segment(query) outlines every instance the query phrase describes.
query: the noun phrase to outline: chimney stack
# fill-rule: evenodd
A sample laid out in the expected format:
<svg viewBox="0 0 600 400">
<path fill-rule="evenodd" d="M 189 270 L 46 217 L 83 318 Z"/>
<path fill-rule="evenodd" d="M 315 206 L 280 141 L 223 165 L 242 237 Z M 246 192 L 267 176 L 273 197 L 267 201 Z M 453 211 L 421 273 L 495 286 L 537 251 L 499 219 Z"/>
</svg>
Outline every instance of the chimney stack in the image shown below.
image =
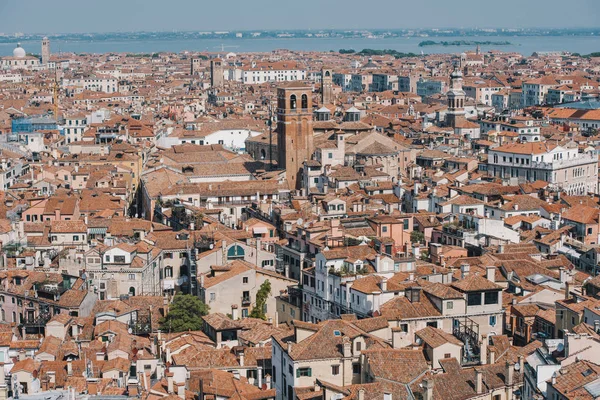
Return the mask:
<svg viewBox="0 0 600 400">
<path fill-rule="evenodd" d="M 360 388 L 358 392 L 358 400 L 364 400 L 365 396 L 365 390 L 364 388 Z"/>
<path fill-rule="evenodd" d="M 424 400 L 434 400 L 433 387 L 434 389 L 434 383 L 433 379 L 429 379 L 424 381 L 423 386 L 425 390 L 424 396 Z"/>
<path fill-rule="evenodd" d="M 506 386 L 512 386 L 514 382 L 514 370 L 513 366 L 510 362 L 506 361 L 505 366 L 505 382 Z"/>
<path fill-rule="evenodd" d="M 483 371 L 477 368 L 475 369 L 476 387 L 476 394 L 480 395 L 483 391 Z"/>
<path fill-rule="evenodd" d="M 490 282 L 494 282 L 495 284 L 495 279 L 496 267 L 494 266 L 487 266 L 486 269 L 486 277 Z"/>
<path fill-rule="evenodd" d="M 168 387 L 168 393 L 170 394 L 174 394 L 174 383 L 173 378 L 174 374 L 172 372 L 168 372 L 167 374 L 166 372 Z"/>
<path fill-rule="evenodd" d="M 483 365 L 487 364 L 488 350 L 488 339 L 487 335 L 483 334 L 482 337 L 480 348 L 480 363 Z"/>
</svg>

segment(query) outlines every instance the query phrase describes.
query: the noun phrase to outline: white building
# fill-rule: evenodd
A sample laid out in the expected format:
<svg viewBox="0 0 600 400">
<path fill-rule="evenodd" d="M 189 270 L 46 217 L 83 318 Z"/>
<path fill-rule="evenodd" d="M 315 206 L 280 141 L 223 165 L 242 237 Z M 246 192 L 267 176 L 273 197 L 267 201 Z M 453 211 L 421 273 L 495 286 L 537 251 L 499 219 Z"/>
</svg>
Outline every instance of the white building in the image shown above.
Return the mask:
<svg viewBox="0 0 600 400">
<path fill-rule="evenodd" d="M 26 52 L 19 43 L 13 51 L 13 57 L 3 57 L 0 61 L 0 66 L 4 69 L 9 69 L 13 70 L 20 69 L 35 69 L 40 66 L 40 60 L 36 57 L 31 56 L 27 56 Z"/>
<path fill-rule="evenodd" d="M 76 93 L 83 91 L 92 91 L 108 93 L 114 93 L 118 91 L 118 79 L 111 77 L 87 76 L 88 77 L 83 77 L 68 79 L 63 79 L 62 86 L 65 89 L 70 90 Z"/>
<path fill-rule="evenodd" d="M 577 145 L 573 143 L 564 146 L 560 146 L 546 142 L 529 142 L 527 143 L 514 143 L 490 149 L 488 159 L 488 174 L 492 176 L 507 179 L 514 179 L 520 182 L 543 180 L 549 182 L 557 188 L 565 191 L 569 194 L 577 194 L 598 193 L 598 163 L 597 156 L 593 153 L 579 153 Z"/>
</svg>

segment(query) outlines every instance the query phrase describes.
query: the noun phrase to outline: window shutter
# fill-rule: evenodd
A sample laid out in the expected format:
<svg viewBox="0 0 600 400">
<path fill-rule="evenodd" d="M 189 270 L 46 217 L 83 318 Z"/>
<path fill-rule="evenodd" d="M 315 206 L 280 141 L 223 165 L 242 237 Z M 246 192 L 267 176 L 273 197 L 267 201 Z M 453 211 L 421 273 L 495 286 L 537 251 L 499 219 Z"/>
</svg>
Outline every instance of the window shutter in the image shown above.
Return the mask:
<svg viewBox="0 0 600 400">
<path fill-rule="evenodd" d="M 299 378 L 300 376 L 300 369 L 297 369 L 296 372 L 296 377 Z"/>
<path fill-rule="evenodd" d="M 312 368 L 308 368 L 308 377 L 311 377 L 312 375 Z"/>
</svg>

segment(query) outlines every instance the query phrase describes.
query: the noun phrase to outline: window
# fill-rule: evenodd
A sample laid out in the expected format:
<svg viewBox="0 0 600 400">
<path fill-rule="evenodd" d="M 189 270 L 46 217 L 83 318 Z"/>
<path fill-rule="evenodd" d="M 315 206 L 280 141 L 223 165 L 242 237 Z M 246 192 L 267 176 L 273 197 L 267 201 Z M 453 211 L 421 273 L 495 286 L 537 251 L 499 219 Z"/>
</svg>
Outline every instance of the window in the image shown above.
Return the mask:
<svg viewBox="0 0 600 400">
<path fill-rule="evenodd" d="M 491 326 L 495 326 L 497 321 L 496 320 L 496 316 L 493 315 L 489 317 L 489 325 Z"/>
<path fill-rule="evenodd" d="M 135 274 L 129 274 L 128 278 L 130 279 L 128 280 L 135 280 Z"/>
<path fill-rule="evenodd" d="M 215 301 L 216 298 L 216 294 L 213 292 L 211 292 L 209 296 L 210 301 Z"/>
<path fill-rule="evenodd" d="M 357 342 L 356 345 L 356 351 L 361 351 L 362 347 L 362 343 L 361 342 Z"/>
<path fill-rule="evenodd" d="M 331 366 L 332 374 L 333 375 L 339 375 L 340 368 L 339 365 L 333 365 Z"/>
<path fill-rule="evenodd" d="M 172 267 L 166 267 L 164 271 L 165 273 L 165 277 L 168 278 L 173 277 L 173 271 Z"/>
<path fill-rule="evenodd" d="M 73 241 L 75 242 L 79 241 L 79 237 L 78 235 L 74 235 L 73 237 Z"/>
<path fill-rule="evenodd" d="M 468 301 L 468 306 L 474 306 L 481 305 L 481 293 L 477 292 L 478 293 L 469 293 L 467 297 Z"/>
<path fill-rule="evenodd" d="M 353 363 L 352 368 L 353 366 L 353 374 L 360 374 L 361 372 L 361 367 L 359 363 Z"/>
<path fill-rule="evenodd" d="M 382 232 L 386 233 L 388 231 L 388 227 L 387 226 L 383 226 L 382 228 Z"/>
<path fill-rule="evenodd" d="M 312 372 L 311 368 L 304 367 L 306 368 L 298 368 L 296 371 L 296 376 L 297 378 L 302 377 L 310 377 L 312 376 Z M 291 366 L 290 367 L 291 369 Z"/>
<path fill-rule="evenodd" d="M 447 359 L 451 358 L 451 353 L 445 353 L 444 356 L 445 359 Z"/>
<path fill-rule="evenodd" d="M 117 263 L 125 263 L 125 256 L 114 256 L 114 262 Z"/>
<path fill-rule="evenodd" d="M 247 284 L 248 282 L 248 277 L 243 277 L 243 284 Z"/>
<path fill-rule="evenodd" d="M 328 153 L 328 159 L 332 159 L 333 157 L 333 153 L 329 152 Z"/>
<path fill-rule="evenodd" d="M 409 229 L 409 221 L 408 219 L 404 219 L 403 222 L 403 229 L 405 230 Z"/>
<path fill-rule="evenodd" d="M 446 309 L 449 310 L 453 309 L 453 301 L 448 301 L 446 304 Z"/>
<path fill-rule="evenodd" d="M 484 296 L 484 304 L 498 304 L 498 292 L 496 291 L 492 292 L 486 292 Z"/>
</svg>

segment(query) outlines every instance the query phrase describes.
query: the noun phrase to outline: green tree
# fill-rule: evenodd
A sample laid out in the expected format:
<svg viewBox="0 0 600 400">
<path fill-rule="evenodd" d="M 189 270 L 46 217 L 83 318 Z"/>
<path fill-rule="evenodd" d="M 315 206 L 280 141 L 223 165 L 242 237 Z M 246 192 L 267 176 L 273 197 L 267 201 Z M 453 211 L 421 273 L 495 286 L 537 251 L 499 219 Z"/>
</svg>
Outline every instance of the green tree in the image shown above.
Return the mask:
<svg viewBox="0 0 600 400">
<path fill-rule="evenodd" d="M 414 243 L 423 243 L 424 241 L 424 235 L 422 232 L 418 231 L 412 231 L 410 236 L 411 238 L 411 242 Z"/>
<path fill-rule="evenodd" d="M 266 316 L 264 311 L 267 300 L 271 293 L 271 285 L 269 280 L 265 280 L 261 285 L 256 295 L 256 301 L 255 306 L 250 313 L 250 317 L 254 318 L 258 318 L 266 320 Z"/>
<path fill-rule="evenodd" d="M 209 314 L 209 306 L 202 302 L 198 297 L 189 294 L 185 295 L 181 294 L 177 294 L 174 298 L 167 315 L 161 319 L 160 324 L 161 330 L 168 332 L 181 332 L 191 330 L 201 330 L 203 323 L 202 316 Z"/>
</svg>

